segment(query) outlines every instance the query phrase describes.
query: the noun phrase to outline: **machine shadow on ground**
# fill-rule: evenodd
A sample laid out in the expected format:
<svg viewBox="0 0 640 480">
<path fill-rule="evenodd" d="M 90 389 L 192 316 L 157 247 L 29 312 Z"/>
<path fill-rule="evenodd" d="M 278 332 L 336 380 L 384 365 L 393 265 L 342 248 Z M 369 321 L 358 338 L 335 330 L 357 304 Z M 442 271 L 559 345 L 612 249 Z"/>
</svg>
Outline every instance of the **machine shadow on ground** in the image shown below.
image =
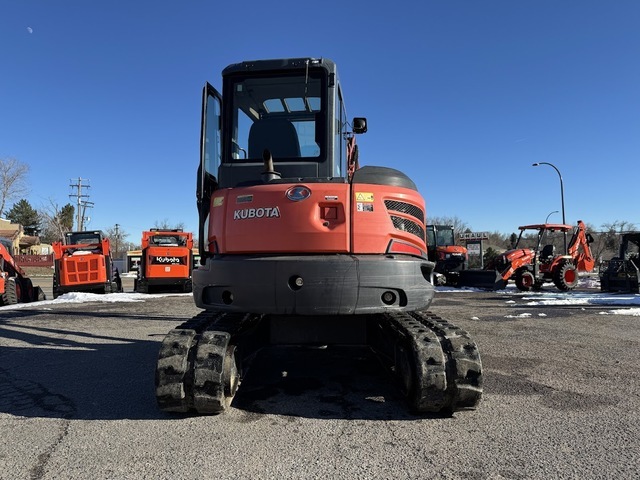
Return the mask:
<svg viewBox="0 0 640 480">
<path fill-rule="evenodd" d="M 404 398 L 395 380 L 367 347 L 292 347 L 278 346 L 265 348 L 256 355 L 232 404 L 234 408 L 257 413 L 310 418 L 384 420 L 413 420 L 417 418 L 442 417 L 441 415 L 426 415 L 416 416 L 409 412 Z"/>
<path fill-rule="evenodd" d="M 160 411 L 156 404 L 154 388 L 155 369 L 161 337 L 149 333 L 149 340 L 134 340 L 124 335 L 98 335 L 85 328 L 59 328 L 30 324 L 30 320 L 41 320 L 46 315 L 50 319 L 89 318 L 108 323 L 147 320 L 169 320 L 162 316 L 146 316 L 114 311 L 126 307 L 113 305 L 105 312 L 87 312 L 85 308 L 50 311 L 27 309 L 12 311 L 10 316 L 0 315 L 0 340 L 5 339 L 5 345 L 0 347 L 0 412 L 18 416 L 50 418 L 105 420 L 181 419 L 192 414 L 171 414 Z M 370 350 L 360 347 L 311 348 L 307 347 L 268 347 L 256 354 L 231 407 L 249 413 L 332 419 L 408 420 L 419 418 L 409 413 L 402 396 L 393 378 L 382 366 Z M 9 342 L 20 346 L 5 346 Z"/>
</svg>

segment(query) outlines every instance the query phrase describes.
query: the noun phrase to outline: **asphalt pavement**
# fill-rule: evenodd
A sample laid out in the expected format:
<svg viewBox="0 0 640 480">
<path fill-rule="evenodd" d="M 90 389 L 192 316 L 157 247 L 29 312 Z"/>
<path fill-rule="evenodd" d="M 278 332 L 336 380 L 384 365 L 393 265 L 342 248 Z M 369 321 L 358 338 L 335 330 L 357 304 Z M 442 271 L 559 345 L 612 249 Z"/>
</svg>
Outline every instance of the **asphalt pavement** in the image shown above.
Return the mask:
<svg viewBox="0 0 640 480">
<path fill-rule="evenodd" d="M 169 330 L 198 312 L 190 295 L 152 296 L 141 302 L 30 305 L 21 309 L 0 311 L 0 479 L 365 479 L 588 479 L 639 478 L 640 453 L 640 318 L 629 315 L 601 315 L 602 307 L 531 306 L 520 296 L 505 297 L 495 292 L 437 293 L 431 310 L 466 329 L 479 345 L 484 371 L 484 396 L 478 408 L 448 417 L 410 415 L 392 381 L 368 350 L 356 348 L 318 348 L 272 347 L 260 353 L 246 375 L 229 412 L 219 416 L 173 415 L 157 410 L 154 394 L 154 368 L 160 341 Z"/>
</svg>

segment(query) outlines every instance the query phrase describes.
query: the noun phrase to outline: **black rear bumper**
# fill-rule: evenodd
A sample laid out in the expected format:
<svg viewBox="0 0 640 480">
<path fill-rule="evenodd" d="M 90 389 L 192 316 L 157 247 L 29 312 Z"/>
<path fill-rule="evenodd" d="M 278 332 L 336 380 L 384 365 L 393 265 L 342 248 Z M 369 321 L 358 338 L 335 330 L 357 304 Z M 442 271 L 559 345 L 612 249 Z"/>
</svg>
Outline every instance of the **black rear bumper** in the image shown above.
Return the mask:
<svg viewBox="0 0 640 480">
<path fill-rule="evenodd" d="M 206 263 L 193 271 L 193 291 L 196 304 L 199 308 L 238 312 L 277 314 L 321 315 L 365 314 L 389 311 L 413 311 L 428 307 L 433 299 L 434 289 L 430 281 L 434 267 L 433 263 L 419 258 L 407 256 L 376 255 L 250 256 L 235 255 L 209 259 Z"/>
</svg>

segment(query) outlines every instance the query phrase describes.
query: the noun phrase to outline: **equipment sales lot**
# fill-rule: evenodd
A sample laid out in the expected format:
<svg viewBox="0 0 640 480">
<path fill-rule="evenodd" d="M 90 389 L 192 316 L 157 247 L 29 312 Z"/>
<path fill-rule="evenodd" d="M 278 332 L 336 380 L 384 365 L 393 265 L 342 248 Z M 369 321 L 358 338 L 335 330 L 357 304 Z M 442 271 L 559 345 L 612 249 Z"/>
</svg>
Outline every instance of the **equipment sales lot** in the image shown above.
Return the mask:
<svg viewBox="0 0 640 480">
<path fill-rule="evenodd" d="M 172 415 L 157 410 L 154 394 L 154 374 L 157 351 L 164 334 L 198 312 L 189 294 L 169 296 L 150 295 L 137 302 L 39 303 L 0 312 L 0 479 L 246 479 L 319 478 L 346 479 L 459 479 L 640 478 L 640 317 L 629 314 L 602 314 L 612 309 L 605 306 L 532 306 L 523 293 L 506 296 L 501 292 L 438 291 L 431 310 L 467 330 L 479 346 L 484 370 L 484 396 L 477 410 L 460 412 L 451 417 L 417 417 L 408 413 L 394 384 L 367 350 L 355 348 L 269 348 L 260 353 L 247 373 L 229 412 L 218 416 Z"/>
</svg>

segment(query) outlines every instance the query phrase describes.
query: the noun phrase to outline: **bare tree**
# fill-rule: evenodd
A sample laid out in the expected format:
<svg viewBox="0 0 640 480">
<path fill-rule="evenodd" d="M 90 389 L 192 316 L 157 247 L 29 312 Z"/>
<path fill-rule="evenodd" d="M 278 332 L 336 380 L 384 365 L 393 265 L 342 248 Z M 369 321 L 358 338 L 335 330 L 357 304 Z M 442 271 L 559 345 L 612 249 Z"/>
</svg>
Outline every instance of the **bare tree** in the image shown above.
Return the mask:
<svg viewBox="0 0 640 480">
<path fill-rule="evenodd" d="M 8 201 L 18 198 L 25 197 L 28 192 L 28 189 L 26 181 L 29 170 L 29 166 L 14 158 L 0 158 L 0 217 L 4 215 L 4 210 Z"/>
<path fill-rule="evenodd" d="M 456 216 L 451 217 L 449 216 L 433 216 L 428 218 L 428 224 L 433 225 L 449 225 L 453 226 L 455 238 L 457 240 L 460 233 L 470 232 L 471 230 L 468 224 Z"/>
<path fill-rule="evenodd" d="M 498 231 L 494 231 L 492 232 L 488 232 L 488 238 L 486 242 L 488 246 L 492 247 L 497 252 L 505 251 L 511 248 L 511 243 L 509 234 L 505 234 Z"/>
<path fill-rule="evenodd" d="M 634 223 L 622 220 L 615 220 L 615 221 L 602 224 L 600 232 L 596 232 L 589 224 L 589 231 L 595 239 L 591 246 L 591 250 L 596 261 L 602 261 L 607 260 L 617 255 L 620 241 L 620 234 L 624 232 L 636 230 L 638 228 Z"/>
<path fill-rule="evenodd" d="M 113 250 L 114 254 L 114 258 L 120 258 L 120 253 L 129 250 L 128 245 L 131 243 L 124 240 L 130 235 L 118 225 L 113 226 L 106 229 L 106 233 L 111 243 Z"/>
<path fill-rule="evenodd" d="M 173 225 L 169 223 L 168 219 L 164 218 L 161 222 L 156 220 L 156 221 L 153 228 L 164 229 L 183 229 L 184 231 L 184 222 L 180 222 Z"/>
<path fill-rule="evenodd" d="M 48 243 L 63 239 L 65 234 L 73 228 L 74 210 L 73 205 L 69 204 L 61 207 L 53 200 L 49 198 L 49 204 L 40 208 L 38 212 L 41 217 L 42 233 L 40 237 L 43 242 Z"/>
</svg>

